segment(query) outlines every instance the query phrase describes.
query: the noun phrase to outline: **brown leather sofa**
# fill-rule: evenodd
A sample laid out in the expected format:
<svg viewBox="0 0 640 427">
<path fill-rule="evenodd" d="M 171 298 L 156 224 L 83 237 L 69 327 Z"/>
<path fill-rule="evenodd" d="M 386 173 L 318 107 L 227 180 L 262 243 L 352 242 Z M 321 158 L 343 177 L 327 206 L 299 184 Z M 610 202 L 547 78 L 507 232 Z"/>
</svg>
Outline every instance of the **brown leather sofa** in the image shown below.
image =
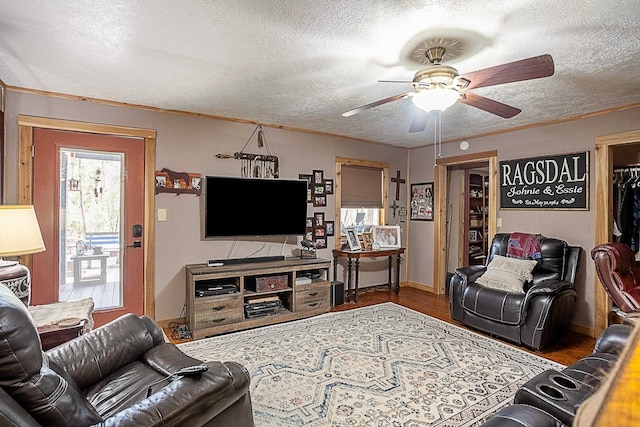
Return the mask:
<svg viewBox="0 0 640 427">
<path fill-rule="evenodd" d="M 161 328 L 148 317 L 129 314 L 46 352 L 42 350 L 37 331 L 24 304 L 5 286 L 0 284 L 0 426 L 86 426 L 93 425 L 116 426 L 253 426 L 252 408 L 249 393 L 249 375 L 244 367 L 234 362 L 203 362 L 185 355 L 175 346 L 165 342 Z"/>
<path fill-rule="evenodd" d="M 469 266 L 457 269 L 450 282 L 450 310 L 452 318 L 467 326 L 477 329 L 519 345 L 523 345 L 534 350 L 541 350 L 555 341 L 569 326 L 574 309 L 577 296 L 574 284 L 582 248 L 569 245 L 563 240 L 541 236 L 539 241 L 541 257 L 532 272 L 533 280 L 524 284 L 523 292 L 513 292 L 489 288 L 475 282 L 487 270 L 487 266 L 480 265 Z M 494 235 L 487 260 L 488 265 L 496 255 L 507 256 L 510 235 L 508 232 Z"/>
</svg>

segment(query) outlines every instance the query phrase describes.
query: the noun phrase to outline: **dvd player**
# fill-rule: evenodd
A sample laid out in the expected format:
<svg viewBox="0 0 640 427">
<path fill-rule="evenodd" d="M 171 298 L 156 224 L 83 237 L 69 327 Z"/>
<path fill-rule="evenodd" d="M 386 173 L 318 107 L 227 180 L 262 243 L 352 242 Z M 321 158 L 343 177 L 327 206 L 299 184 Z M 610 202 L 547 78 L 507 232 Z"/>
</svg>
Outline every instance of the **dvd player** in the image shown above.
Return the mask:
<svg viewBox="0 0 640 427">
<path fill-rule="evenodd" d="M 212 296 L 225 294 L 229 294 L 238 292 L 238 287 L 234 284 L 222 284 L 220 285 L 196 285 L 195 292 L 195 296 L 197 297 Z"/>
</svg>

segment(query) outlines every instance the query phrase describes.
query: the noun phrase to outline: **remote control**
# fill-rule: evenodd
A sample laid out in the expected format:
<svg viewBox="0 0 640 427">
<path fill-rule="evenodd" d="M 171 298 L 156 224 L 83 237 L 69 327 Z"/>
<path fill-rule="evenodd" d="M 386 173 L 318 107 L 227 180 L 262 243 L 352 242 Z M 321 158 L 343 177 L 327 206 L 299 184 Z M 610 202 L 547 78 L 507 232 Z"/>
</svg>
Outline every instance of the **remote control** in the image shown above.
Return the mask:
<svg viewBox="0 0 640 427">
<path fill-rule="evenodd" d="M 185 376 L 197 374 L 204 372 L 208 370 L 208 366 L 204 364 L 200 364 L 202 365 L 196 365 L 183 368 L 173 374 L 174 375 L 181 375 Z"/>
</svg>

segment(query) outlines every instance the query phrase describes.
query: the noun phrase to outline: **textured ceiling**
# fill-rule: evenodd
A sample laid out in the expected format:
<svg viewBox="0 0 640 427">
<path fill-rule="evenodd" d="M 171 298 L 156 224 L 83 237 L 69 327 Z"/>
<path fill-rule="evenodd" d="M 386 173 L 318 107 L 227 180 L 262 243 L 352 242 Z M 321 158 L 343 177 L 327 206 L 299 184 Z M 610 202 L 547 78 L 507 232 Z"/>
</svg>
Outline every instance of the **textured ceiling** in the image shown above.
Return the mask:
<svg viewBox="0 0 640 427">
<path fill-rule="evenodd" d="M 541 54 L 553 55 L 556 73 L 548 78 L 476 89 L 471 92 L 523 109 L 521 114 L 507 120 L 459 102 L 442 114 L 442 140 L 457 139 L 640 103 L 640 0 L 378 0 L 240 0 L 198 1 L 153 0 L 59 0 L 0 0 L 0 79 L 12 86 L 247 120 L 410 147 L 433 143 L 433 123 L 420 133 L 407 133 L 416 107 L 406 98 L 345 118 L 341 113 L 366 103 L 412 90 L 409 84 L 381 83 L 377 80 L 409 80 L 423 66 L 409 59 L 411 49 L 422 40 L 443 37 L 464 40 L 465 51 L 446 63 L 464 73 Z"/>
</svg>

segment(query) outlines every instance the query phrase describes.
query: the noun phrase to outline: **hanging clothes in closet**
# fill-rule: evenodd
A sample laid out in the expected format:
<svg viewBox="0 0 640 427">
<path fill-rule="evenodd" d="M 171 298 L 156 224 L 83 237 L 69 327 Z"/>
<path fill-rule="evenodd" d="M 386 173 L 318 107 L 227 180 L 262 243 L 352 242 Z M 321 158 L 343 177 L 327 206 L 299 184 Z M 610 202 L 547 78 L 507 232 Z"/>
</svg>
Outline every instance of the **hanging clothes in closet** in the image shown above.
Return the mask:
<svg viewBox="0 0 640 427">
<path fill-rule="evenodd" d="M 640 250 L 640 165 L 633 165 L 633 166 L 614 168 L 614 189 L 613 193 L 614 199 L 614 235 L 617 241 L 626 244 L 637 254 Z"/>
</svg>

